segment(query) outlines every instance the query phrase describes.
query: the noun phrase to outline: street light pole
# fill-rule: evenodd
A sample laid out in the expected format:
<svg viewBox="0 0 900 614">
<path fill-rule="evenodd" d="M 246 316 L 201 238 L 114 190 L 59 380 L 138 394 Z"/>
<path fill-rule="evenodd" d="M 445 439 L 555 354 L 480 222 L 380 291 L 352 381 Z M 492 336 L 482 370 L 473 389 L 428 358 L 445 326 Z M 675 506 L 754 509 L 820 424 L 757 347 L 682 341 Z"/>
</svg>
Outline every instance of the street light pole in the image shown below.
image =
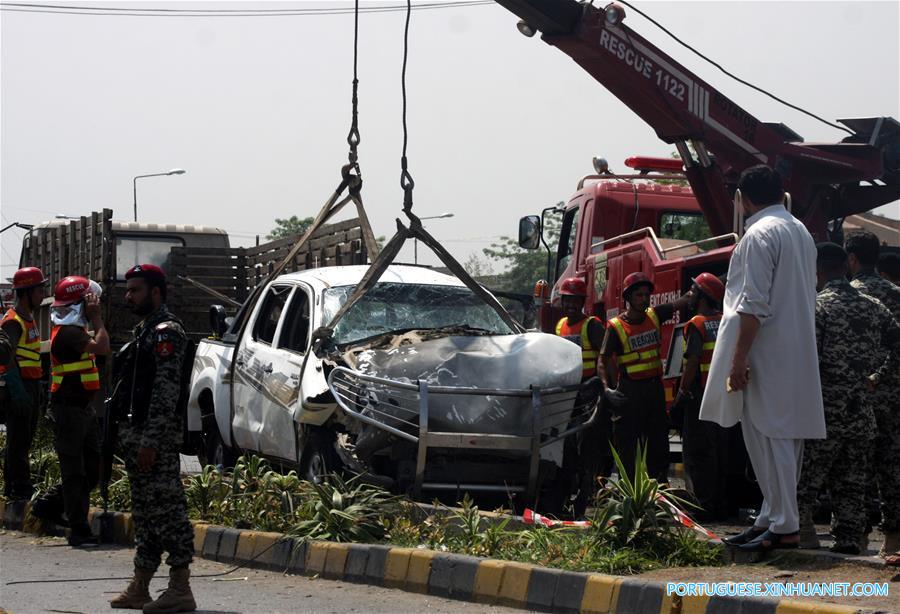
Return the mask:
<svg viewBox="0 0 900 614">
<path fill-rule="evenodd" d="M 166 172 L 147 174 L 135 176 L 133 180 L 134 208 L 134 221 L 137 222 L 137 196 L 136 185 L 137 179 L 149 177 L 176 175 L 186 174 L 184 169 L 177 168 Z"/>
<path fill-rule="evenodd" d="M 433 216 L 420 217 L 419 220 L 440 219 L 454 217 L 454 213 L 446 212 L 441 214 Z M 417 238 L 414 237 L 414 264 L 417 264 Z"/>
</svg>

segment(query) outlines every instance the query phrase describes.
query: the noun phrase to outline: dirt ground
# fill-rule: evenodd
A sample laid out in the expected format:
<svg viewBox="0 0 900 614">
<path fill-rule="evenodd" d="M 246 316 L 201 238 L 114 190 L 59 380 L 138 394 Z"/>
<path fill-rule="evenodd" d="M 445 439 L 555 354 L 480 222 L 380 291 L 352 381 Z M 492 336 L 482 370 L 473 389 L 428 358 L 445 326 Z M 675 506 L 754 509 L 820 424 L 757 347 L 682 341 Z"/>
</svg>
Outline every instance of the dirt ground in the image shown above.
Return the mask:
<svg viewBox="0 0 900 614">
<path fill-rule="evenodd" d="M 830 582 L 860 582 L 889 583 L 889 597 L 809 597 L 801 600 L 814 600 L 885 612 L 900 613 L 900 569 L 892 568 L 879 569 L 854 564 L 798 561 L 787 555 L 774 557 L 756 564 L 734 564 L 723 567 L 668 568 L 645 573 L 637 577 L 663 582 L 676 581 L 705 582 L 770 582 L 793 583 Z"/>
</svg>

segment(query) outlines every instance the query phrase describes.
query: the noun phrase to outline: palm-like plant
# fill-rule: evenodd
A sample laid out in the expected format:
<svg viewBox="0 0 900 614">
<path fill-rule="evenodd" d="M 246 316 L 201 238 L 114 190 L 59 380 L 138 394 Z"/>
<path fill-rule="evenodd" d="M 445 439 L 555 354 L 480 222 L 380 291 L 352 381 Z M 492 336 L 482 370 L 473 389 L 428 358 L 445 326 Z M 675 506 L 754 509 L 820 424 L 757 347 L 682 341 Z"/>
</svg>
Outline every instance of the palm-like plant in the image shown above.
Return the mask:
<svg viewBox="0 0 900 614">
<path fill-rule="evenodd" d="M 379 541 L 384 537 L 386 529 L 382 519 L 385 514 L 389 514 L 392 507 L 396 507 L 397 498 L 378 486 L 364 483 L 357 476 L 345 481 L 339 475 L 331 474 L 320 484 L 311 484 L 314 491 L 309 503 L 306 518 L 295 525 L 290 531 L 290 535 L 303 539 L 316 539 L 343 542 L 368 542 Z"/>
<path fill-rule="evenodd" d="M 639 443 L 636 454 L 634 474 L 629 476 L 615 448 L 611 449 L 618 471 L 618 480 L 608 480 L 598 494 L 592 525 L 595 531 L 595 539 L 611 540 L 619 547 L 630 545 L 643 545 L 669 533 L 679 524 L 676 513 L 665 500 L 674 504 L 691 505 L 649 476 L 647 471 L 646 448 Z"/>
</svg>

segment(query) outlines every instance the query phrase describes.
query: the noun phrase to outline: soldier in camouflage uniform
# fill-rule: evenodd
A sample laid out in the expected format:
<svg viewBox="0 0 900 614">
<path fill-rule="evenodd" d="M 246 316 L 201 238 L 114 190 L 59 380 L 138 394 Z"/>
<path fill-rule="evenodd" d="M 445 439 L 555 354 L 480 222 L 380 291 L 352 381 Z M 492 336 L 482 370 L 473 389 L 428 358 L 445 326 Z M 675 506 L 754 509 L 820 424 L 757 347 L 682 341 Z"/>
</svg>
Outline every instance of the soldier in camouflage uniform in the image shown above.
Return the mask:
<svg viewBox="0 0 900 614">
<path fill-rule="evenodd" d="M 806 441 L 798 493 L 798 502 L 801 519 L 801 543 L 805 548 L 818 546 L 812 519 L 817 497 L 826 487 L 830 487 L 834 516 L 832 531 L 835 541 L 832 551 L 850 554 L 860 554 L 860 542 L 866 534 L 865 501 L 865 484 L 868 463 L 867 452 L 875 436 L 876 426 L 870 395 L 871 377 L 880 377 L 900 367 L 900 327 L 887 309 L 878 301 L 855 290 L 846 279 L 847 255 L 841 247 L 833 243 L 818 244 L 817 273 L 820 291 L 816 302 L 815 325 L 827 435 L 827 439 Z"/>
<path fill-rule="evenodd" d="M 869 486 L 868 500 L 873 501 L 880 490 L 882 527 L 885 534 L 885 543 L 882 551 L 883 555 L 897 554 L 900 549 L 900 464 L 897 460 L 900 456 L 900 369 L 885 373 L 875 384 L 873 407 L 878 428 L 874 443 L 870 448 L 870 472 L 866 481 Z M 861 292 L 879 300 L 889 309 L 896 321 L 900 322 L 900 288 L 876 274 L 875 268 L 879 255 L 879 241 L 874 234 L 864 231 L 848 235 L 845 243 L 852 280 L 851 285 Z"/>
<path fill-rule="evenodd" d="M 166 285 L 164 271 L 153 265 L 139 265 L 126 272 L 127 287 L 126 298 L 134 313 L 145 318 L 134 330 L 134 339 L 123 351 L 122 380 L 119 385 L 126 385 L 124 405 L 129 413 L 128 423 L 120 425 L 120 434 L 131 490 L 135 537 L 134 577 L 124 592 L 110 602 L 113 608 L 143 609 L 145 613 L 155 614 L 196 610 L 196 606 L 189 583 L 189 568 L 193 555 L 193 530 L 188 518 L 185 495 L 180 477 L 179 451 L 182 441 L 182 424 L 176 409 L 181 388 L 182 367 L 188 339 L 180 322 L 165 307 Z M 149 582 L 159 565 L 163 551 L 169 552 L 170 578 L 168 588 L 153 602 L 148 591 Z"/>
</svg>

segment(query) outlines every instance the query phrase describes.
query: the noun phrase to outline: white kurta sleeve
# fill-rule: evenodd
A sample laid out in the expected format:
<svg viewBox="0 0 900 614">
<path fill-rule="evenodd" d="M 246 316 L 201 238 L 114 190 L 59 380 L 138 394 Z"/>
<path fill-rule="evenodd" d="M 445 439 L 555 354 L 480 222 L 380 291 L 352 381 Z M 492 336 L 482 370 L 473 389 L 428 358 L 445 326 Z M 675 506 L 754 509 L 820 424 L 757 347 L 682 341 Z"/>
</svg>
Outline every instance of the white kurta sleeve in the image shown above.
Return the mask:
<svg viewBox="0 0 900 614">
<path fill-rule="evenodd" d="M 752 315 L 763 322 L 771 316 L 771 294 L 774 274 L 777 257 L 777 248 L 765 233 L 758 232 L 746 235 L 742 247 L 745 268 L 736 306 L 736 312 Z"/>
</svg>

